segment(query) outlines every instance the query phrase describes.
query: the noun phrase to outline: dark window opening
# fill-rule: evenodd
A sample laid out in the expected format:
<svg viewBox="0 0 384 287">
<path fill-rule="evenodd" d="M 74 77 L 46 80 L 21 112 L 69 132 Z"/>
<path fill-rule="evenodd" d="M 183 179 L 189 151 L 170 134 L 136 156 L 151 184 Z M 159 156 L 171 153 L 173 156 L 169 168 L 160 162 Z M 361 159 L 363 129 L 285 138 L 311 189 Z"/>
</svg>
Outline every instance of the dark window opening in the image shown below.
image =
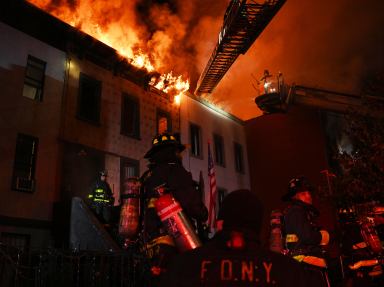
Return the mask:
<svg viewBox="0 0 384 287">
<path fill-rule="evenodd" d="M 96 124 L 100 124 L 100 112 L 101 90 L 101 82 L 86 75 L 81 73 L 79 81 L 79 91 L 77 111 L 77 115 L 79 119 L 90 122 Z"/>
<path fill-rule="evenodd" d="M 121 123 L 121 134 L 136 138 L 140 138 L 140 108 L 139 99 L 135 97 L 127 95 L 128 94 L 123 94 L 122 99 Z"/>
<path fill-rule="evenodd" d="M 23 96 L 37 101 L 42 101 L 43 96 L 43 92 L 44 82 L 45 76 L 46 62 L 32 56 L 28 55 L 27 64 L 25 74 L 23 92 Z"/>
<path fill-rule="evenodd" d="M 201 155 L 201 131 L 200 127 L 194 124 L 190 124 L 190 136 L 191 150 L 191 154 L 196 157 L 200 157 Z"/>
<path fill-rule="evenodd" d="M 220 166 L 225 166 L 224 148 L 224 144 L 223 137 L 218 135 L 214 135 L 214 143 L 215 159 L 215 163 Z"/>
<path fill-rule="evenodd" d="M 171 118 L 170 113 L 164 111 L 159 109 L 158 111 L 157 109 L 157 134 L 167 133 L 171 133 L 172 129 L 171 128 Z"/>
<path fill-rule="evenodd" d="M 34 137 L 27 135 L 22 134 L 18 134 L 17 138 L 13 172 L 12 183 L 12 189 L 15 190 L 25 192 L 33 192 L 35 189 L 35 173 L 37 153 L 38 139 Z"/>
</svg>

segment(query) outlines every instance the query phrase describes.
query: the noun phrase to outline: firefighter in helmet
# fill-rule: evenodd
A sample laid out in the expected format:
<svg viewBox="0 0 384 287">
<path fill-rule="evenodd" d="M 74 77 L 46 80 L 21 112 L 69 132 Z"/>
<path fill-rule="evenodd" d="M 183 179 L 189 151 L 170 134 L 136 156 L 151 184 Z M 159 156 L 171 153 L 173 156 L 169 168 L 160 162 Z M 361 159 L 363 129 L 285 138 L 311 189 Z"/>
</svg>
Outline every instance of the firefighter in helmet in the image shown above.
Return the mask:
<svg viewBox="0 0 384 287">
<path fill-rule="evenodd" d="M 175 287 L 200 286 L 235 286 L 239 287 L 246 286 L 293 286 L 298 287 L 303 286 L 319 286 L 307 284 L 310 280 L 308 274 L 300 264 L 291 258 L 265 249 L 258 239 L 262 224 L 263 205 L 254 192 L 243 189 L 230 192 L 223 200 L 219 213 L 223 228 L 210 240 L 204 245 L 191 251 L 178 255 L 171 263 L 168 269 L 162 278 L 160 286 Z"/>
<path fill-rule="evenodd" d="M 99 176 L 92 186 L 91 191 L 87 198 L 91 201 L 91 208 L 95 213 L 99 220 L 108 225 L 111 221 L 111 208 L 114 203 L 114 199 L 112 191 L 107 181 L 108 172 L 105 170 L 99 171 Z"/>
<path fill-rule="evenodd" d="M 339 217 L 342 234 L 341 238 L 343 257 L 343 264 L 345 268 L 345 286 L 358 287 L 362 286 L 367 287 L 373 287 L 384 286 L 383 267 L 382 257 L 384 251 L 382 243 L 383 237 L 381 234 L 384 222 L 384 207 L 377 203 L 372 204 L 366 203 L 362 203 L 345 207 L 339 208 Z"/>
<path fill-rule="evenodd" d="M 299 176 L 290 180 L 287 193 L 282 198 L 283 201 L 290 201 L 289 205 L 284 212 L 284 226 L 286 237 L 286 246 L 288 250 L 288 254 L 298 261 L 302 263 L 305 268 L 314 275 L 313 278 L 317 277 L 316 282 L 323 282 L 322 286 L 329 286 L 329 284 L 326 270 L 327 266 L 324 258 L 322 246 L 328 244 L 329 240 L 329 233 L 318 226 L 316 220 L 319 215 L 318 211 L 312 204 L 312 197 L 313 187 L 304 176 Z"/>
<path fill-rule="evenodd" d="M 181 153 L 185 148 L 173 134 L 163 133 L 153 138 L 151 148 L 144 156 L 149 162 L 147 171 L 143 174 L 141 178 L 144 191 L 144 208 L 143 233 L 147 254 L 150 259 L 152 275 L 154 282 L 151 283 L 155 286 L 160 274 L 168 264 L 170 259 L 178 252 L 174 244 L 172 237 L 167 234 L 155 210 L 155 203 L 159 195 L 159 190 L 169 192 L 180 204 L 187 217 L 194 220 L 203 222 L 207 220 L 208 214 L 207 210 L 197 190 L 195 189 L 191 174 L 182 166 Z"/>
</svg>

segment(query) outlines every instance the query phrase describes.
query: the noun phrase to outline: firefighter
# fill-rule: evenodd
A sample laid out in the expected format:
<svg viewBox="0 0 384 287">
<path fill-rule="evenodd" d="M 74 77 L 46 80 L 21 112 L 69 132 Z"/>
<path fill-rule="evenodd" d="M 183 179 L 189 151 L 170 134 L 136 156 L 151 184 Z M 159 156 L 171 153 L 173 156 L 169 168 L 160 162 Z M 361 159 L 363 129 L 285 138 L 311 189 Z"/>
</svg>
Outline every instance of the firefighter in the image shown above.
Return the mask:
<svg viewBox="0 0 384 287">
<path fill-rule="evenodd" d="M 341 242 L 343 254 L 343 262 L 345 273 L 345 286 L 356 287 L 364 286 L 365 287 L 373 287 L 384 286 L 383 270 L 382 263 L 382 257 L 383 249 L 380 237 L 380 226 L 383 222 L 380 223 L 380 205 L 372 207 L 361 204 L 360 208 L 356 208 L 360 205 L 341 208 L 339 210 L 339 216 L 342 232 Z M 364 211 L 358 212 L 359 209 Z"/>
<path fill-rule="evenodd" d="M 285 241 L 288 254 L 298 261 L 302 263 L 308 271 L 313 273 L 317 282 L 322 282 L 322 286 L 329 286 L 327 272 L 327 265 L 324 256 L 323 245 L 327 245 L 329 241 L 329 233 L 325 230 L 321 230 L 315 221 L 319 215 L 318 210 L 312 204 L 312 196 L 313 188 L 305 177 L 299 176 L 290 180 L 287 193 L 282 198 L 283 201 L 290 201 L 289 205 L 284 212 L 284 228 L 286 236 Z"/>
<path fill-rule="evenodd" d="M 219 213 L 223 224 L 222 229 L 209 241 L 202 246 L 186 253 L 181 254 L 174 258 L 168 269 L 162 278 L 160 286 L 168 287 L 205 286 L 209 287 L 232 286 L 242 287 L 247 286 L 317 286 L 308 284 L 307 274 L 302 265 L 287 256 L 264 249 L 258 240 L 262 221 L 262 207 L 261 203 L 255 194 L 248 190 L 237 190 L 228 194 L 224 199 Z"/>
<path fill-rule="evenodd" d="M 99 176 L 92 186 L 90 194 L 89 193 L 88 198 L 91 202 L 91 208 L 101 222 L 107 225 L 111 223 L 111 208 L 114 203 L 114 199 L 112 191 L 107 181 L 108 172 L 105 170 L 99 171 Z"/>
<path fill-rule="evenodd" d="M 144 156 L 149 162 L 148 169 L 141 178 L 144 191 L 144 216 L 143 233 L 147 254 L 150 259 L 151 271 L 153 281 L 151 285 L 155 285 L 161 273 L 166 267 L 170 259 L 178 252 L 172 238 L 165 230 L 157 214 L 155 206 L 156 200 L 160 197 L 160 193 L 170 193 L 179 203 L 188 218 L 203 222 L 207 220 L 208 214 L 207 210 L 198 191 L 195 189 L 191 174 L 182 166 L 181 153 L 185 148 L 173 134 L 164 133 L 157 136 L 152 140 L 152 147 Z"/>
</svg>

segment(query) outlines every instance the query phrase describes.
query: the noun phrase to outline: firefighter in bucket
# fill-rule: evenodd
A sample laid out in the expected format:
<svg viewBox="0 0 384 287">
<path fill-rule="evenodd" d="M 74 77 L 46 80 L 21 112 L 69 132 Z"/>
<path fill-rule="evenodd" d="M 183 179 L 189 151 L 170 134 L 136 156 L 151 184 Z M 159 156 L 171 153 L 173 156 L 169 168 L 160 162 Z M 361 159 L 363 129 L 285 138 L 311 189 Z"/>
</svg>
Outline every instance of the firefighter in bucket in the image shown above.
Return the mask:
<svg viewBox="0 0 384 287">
<path fill-rule="evenodd" d="M 148 169 L 141 178 L 144 190 L 144 210 L 143 231 L 144 243 L 147 255 L 150 259 L 152 283 L 151 286 L 157 285 L 160 274 L 164 271 L 170 260 L 178 252 L 197 247 L 199 245 L 199 241 L 191 224 L 191 220 L 203 222 L 207 220 L 208 214 L 207 210 L 197 190 L 195 189 L 191 174 L 182 165 L 181 153 L 185 148 L 174 135 L 165 133 L 157 136 L 152 140 L 152 147 L 143 157 L 149 160 Z M 162 210 L 167 210 L 167 204 L 173 207 L 173 211 L 164 217 Z"/>
</svg>

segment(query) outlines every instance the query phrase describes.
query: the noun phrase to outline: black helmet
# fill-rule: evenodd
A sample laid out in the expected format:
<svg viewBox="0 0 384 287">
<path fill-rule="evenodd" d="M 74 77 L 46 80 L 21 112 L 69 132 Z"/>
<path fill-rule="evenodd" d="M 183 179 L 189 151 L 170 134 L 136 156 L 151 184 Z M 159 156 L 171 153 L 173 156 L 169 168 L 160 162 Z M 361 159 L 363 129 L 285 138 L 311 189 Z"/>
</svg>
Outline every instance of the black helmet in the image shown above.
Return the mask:
<svg viewBox="0 0 384 287">
<path fill-rule="evenodd" d="M 164 147 L 172 146 L 176 147 L 179 151 L 183 151 L 186 147 L 180 143 L 176 136 L 171 134 L 165 133 L 164 133 L 154 137 L 152 141 L 152 146 L 150 150 L 144 155 L 144 158 L 151 158 L 153 155 L 155 153 Z"/>
<path fill-rule="evenodd" d="M 289 183 L 288 187 L 288 191 L 282 198 L 283 201 L 287 201 L 291 200 L 292 197 L 299 192 L 301 192 L 308 191 L 313 192 L 313 188 L 312 186 L 307 179 L 303 176 L 298 176 L 300 177 L 295 177 L 290 180 Z"/>
</svg>

